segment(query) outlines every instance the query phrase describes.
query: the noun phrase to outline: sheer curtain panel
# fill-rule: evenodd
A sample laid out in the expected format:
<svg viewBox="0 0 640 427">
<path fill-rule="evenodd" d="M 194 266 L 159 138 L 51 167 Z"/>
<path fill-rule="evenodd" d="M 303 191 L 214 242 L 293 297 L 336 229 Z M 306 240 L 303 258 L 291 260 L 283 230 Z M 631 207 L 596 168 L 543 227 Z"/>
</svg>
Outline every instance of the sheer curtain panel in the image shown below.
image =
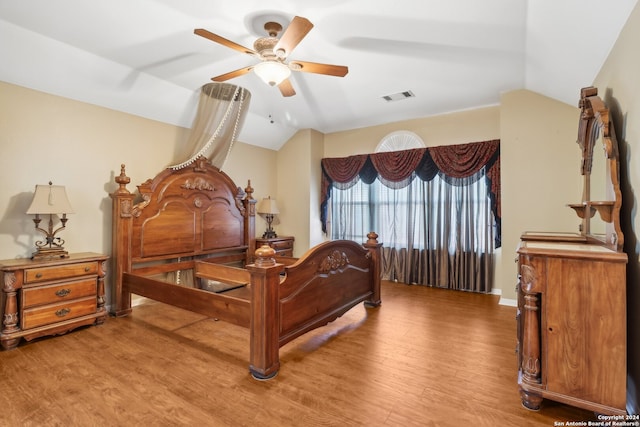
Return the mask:
<svg viewBox="0 0 640 427">
<path fill-rule="evenodd" d="M 196 158 L 203 156 L 208 158 L 211 164 L 221 169 L 235 141 L 237 135 L 241 130 L 249 105 L 251 96 L 250 92 L 241 87 L 226 83 L 210 83 L 202 86 L 199 99 L 197 112 L 182 156 L 169 168 L 180 169 L 189 165 L 194 162 Z"/>
</svg>

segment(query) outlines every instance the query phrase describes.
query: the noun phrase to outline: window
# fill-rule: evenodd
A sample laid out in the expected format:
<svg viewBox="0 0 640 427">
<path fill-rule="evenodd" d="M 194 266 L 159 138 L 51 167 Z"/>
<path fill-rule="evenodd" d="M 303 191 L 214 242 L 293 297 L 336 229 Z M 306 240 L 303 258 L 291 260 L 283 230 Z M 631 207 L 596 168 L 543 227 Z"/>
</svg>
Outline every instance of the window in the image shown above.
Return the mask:
<svg viewBox="0 0 640 427">
<path fill-rule="evenodd" d="M 321 214 L 324 228 L 332 239 L 345 239 L 364 242 L 368 233 L 373 230 L 379 235 L 378 239 L 383 245 L 383 278 L 402 282 L 483 292 L 490 292 L 493 279 L 493 254 L 500 241 L 500 200 L 499 175 L 500 169 L 499 140 L 464 144 L 456 146 L 436 147 L 352 156 L 347 158 L 323 159 L 322 205 L 324 209 Z"/>
</svg>

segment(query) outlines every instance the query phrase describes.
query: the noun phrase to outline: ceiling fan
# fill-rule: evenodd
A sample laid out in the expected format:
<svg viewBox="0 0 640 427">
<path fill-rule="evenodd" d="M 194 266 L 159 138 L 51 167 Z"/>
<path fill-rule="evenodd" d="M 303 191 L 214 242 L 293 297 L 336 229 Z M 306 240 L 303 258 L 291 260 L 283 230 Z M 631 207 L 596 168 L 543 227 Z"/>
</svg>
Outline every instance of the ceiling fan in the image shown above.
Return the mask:
<svg viewBox="0 0 640 427">
<path fill-rule="evenodd" d="M 263 26 L 269 36 L 259 38 L 255 41 L 253 50 L 245 47 L 204 29 L 194 29 L 195 34 L 238 51 L 258 58 L 262 62 L 211 78 L 214 82 L 222 82 L 246 74 L 252 70 L 267 84 L 278 87 L 284 97 L 292 96 L 296 93 L 289 79 L 291 71 L 298 71 L 342 77 L 348 73 L 348 67 L 344 66 L 326 64 L 295 60 L 287 62 L 288 57 L 294 49 L 314 26 L 307 18 L 295 16 L 281 37 L 277 37 L 282 30 L 282 25 L 276 22 L 267 22 Z"/>
</svg>

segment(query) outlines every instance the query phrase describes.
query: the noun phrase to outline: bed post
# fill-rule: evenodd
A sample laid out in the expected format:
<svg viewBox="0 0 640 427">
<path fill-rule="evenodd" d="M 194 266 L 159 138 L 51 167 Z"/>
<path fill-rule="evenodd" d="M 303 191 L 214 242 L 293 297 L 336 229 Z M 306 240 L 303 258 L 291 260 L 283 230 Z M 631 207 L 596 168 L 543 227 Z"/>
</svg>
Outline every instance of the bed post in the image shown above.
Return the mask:
<svg viewBox="0 0 640 427">
<path fill-rule="evenodd" d="M 368 240 L 363 245 L 369 252 L 372 262 L 372 280 L 373 292 L 370 299 L 364 302 L 365 306 L 370 307 L 377 307 L 381 305 L 381 295 L 380 291 L 381 279 L 381 250 L 382 244 L 377 241 L 378 235 L 372 231 L 367 234 Z"/>
<path fill-rule="evenodd" d="M 267 246 L 263 246 L 255 251 L 256 259 L 255 264 L 246 265 L 251 274 L 251 294 L 250 335 L 250 364 L 249 368 L 252 376 L 259 380 L 267 380 L 276 376 L 280 367 L 279 356 L 279 335 L 280 331 L 279 312 L 279 295 L 280 273 L 284 269 L 284 265 L 276 263 L 274 258 L 275 250 Z"/>
<path fill-rule="evenodd" d="M 115 182 L 119 184 L 119 188 L 109 195 L 112 199 L 112 252 L 111 261 L 113 264 L 112 268 L 114 280 L 111 295 L 111 305 L 110 312 L 116 316 L 123 316 L 131 313 L 131 296 L 129 292 L 125 292 L 122 285 L 122 273 L 127 272 L 131 270 L 130 260 L 132 221 L 132 212 L 134 195 L 129 192 L 126 186 L 131 180 L 125 173 L 125 165 L 122 163 L 120 175 L 115 177 Z"/>
<path fill-rule="evenodd" d="M 248 184 L 245 190 L 246 196 L 243 201 L 245 211 L 244 228 L 244 237 L 245 241 L 248 246 L 245 264 L 252 263 L 254 259 L 255 247 L 255 212 L 256 200 L 251 196 L 254 190 L 251 186 L 250 180 L 248 180 Z"/>
</svg>

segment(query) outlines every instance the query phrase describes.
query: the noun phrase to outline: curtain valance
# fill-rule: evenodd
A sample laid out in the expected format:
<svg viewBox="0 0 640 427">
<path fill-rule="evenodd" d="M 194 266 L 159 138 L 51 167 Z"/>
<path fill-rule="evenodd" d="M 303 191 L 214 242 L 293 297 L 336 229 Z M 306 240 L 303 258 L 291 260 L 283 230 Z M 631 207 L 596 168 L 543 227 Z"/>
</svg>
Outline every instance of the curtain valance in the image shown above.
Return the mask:
<svg viewBox="0 0 640 427">
<path fill-rule="evenodd" d="M 500 140 L 490 140 L 480 142 L 423 148 L 391 152 L 384 152 L 340 158 L 324 158 L 321 162 L 322 171 L 321 192 L 321 218 L 323 230 L 326 233 L 327 205 L 333 186 L 344 189 L 353 186 L 359 179 L 366 183 L 371 183 L 377 178 L 385 185 L 394 188 L 401 188 L 407 185 L 416 177 L 424 181 L 429 181 L 439 174 L 446 178 L 465 178 L 483 172 L 486 178 L 494 214 L 499 228 L 501 216 L 500 209 Z"/>
</svg>

